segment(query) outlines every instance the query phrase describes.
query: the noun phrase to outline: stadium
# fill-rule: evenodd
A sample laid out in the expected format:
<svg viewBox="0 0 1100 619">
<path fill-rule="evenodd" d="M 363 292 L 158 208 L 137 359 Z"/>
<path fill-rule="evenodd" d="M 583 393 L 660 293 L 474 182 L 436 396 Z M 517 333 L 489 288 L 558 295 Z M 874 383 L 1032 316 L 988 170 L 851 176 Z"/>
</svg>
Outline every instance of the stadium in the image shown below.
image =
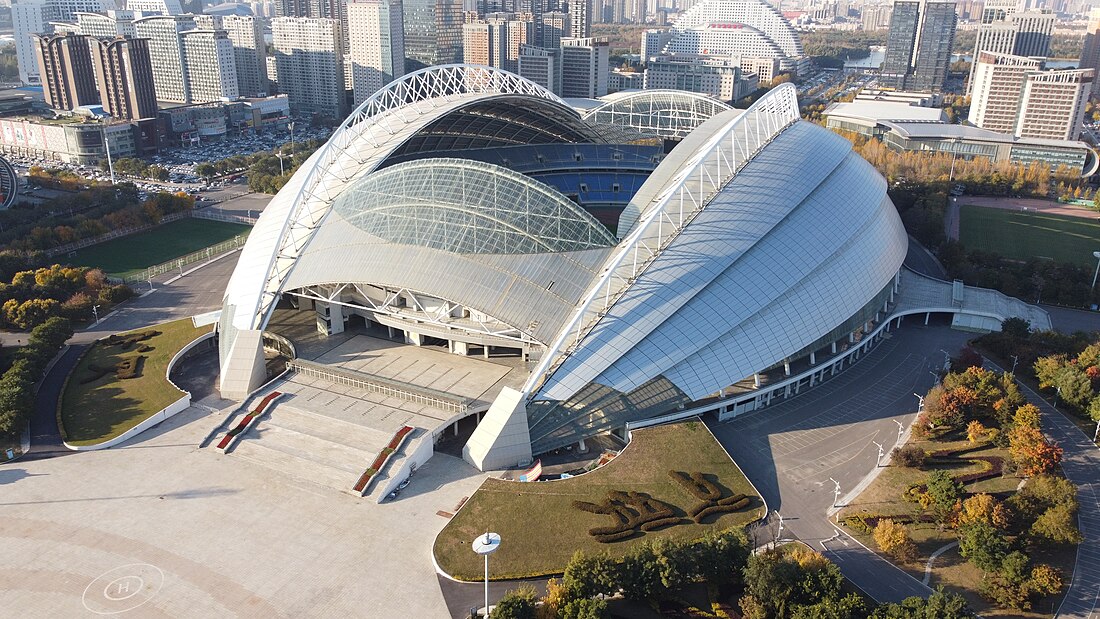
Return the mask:
<svg viewBox="0 0 1100 619">
<path fill-rule="evenodd" d="M 908 239 L 881 177 L 842 137 L 800 118 L 794 86 L 779 86 L 744 111 L 689 93 L 645 91 L 618 96 L 583 114 L 531 81 L 487 67 L 451 65 L 408 74 L 368 99 L 298 171 L 266 209 L 251 234 L 227 288 L 219 324 L 220 388 L 225 397 L 244 398 L 268 380 L 271 351 L 294 339 L 343 342 L 335 354 L 292 365 L 300 372 L 385 393 L 397 410 L 401 401 L 444 409 L 436 433 L 466 417 L 478 422 L 461 453 L 481 470 L 515 466 L 535 456 L 636 422 L 692 409 L 736 393 L 723 413 L 738 414 L 770 403 L 773 393 L 760 387 L 767 372 L 790 376 L 792 362 L 811 368 L 808 381 L 781 384 L 787 395 L 838 370 L 823 359 L 863 347 L 896 304 Z M 501 368 L 461 402 L 438 376 L 373 373 L 380 360 L 427 349 L 455 376 Z"/>
</svg>

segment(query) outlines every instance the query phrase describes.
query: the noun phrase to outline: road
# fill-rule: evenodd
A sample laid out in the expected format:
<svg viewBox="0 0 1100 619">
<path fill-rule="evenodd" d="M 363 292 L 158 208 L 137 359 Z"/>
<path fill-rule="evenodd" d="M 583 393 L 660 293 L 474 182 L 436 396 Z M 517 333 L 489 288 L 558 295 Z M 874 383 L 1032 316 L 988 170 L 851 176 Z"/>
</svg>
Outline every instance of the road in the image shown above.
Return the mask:
<svg viewBox="0 0 1100 619">
<path fill-rule="evenodd" d="M 834 502 L 833 478 L 840 483 L 843 504 L 861 481 L 876 468 L 878 451 L 876 441 L 890 451 L 898 439 L 898 422 L 907 427 L 915 417 L 917 400 L 913 393 L 922 393 L 932 385 L 931 368 L 943 367 L 943 350 L 957 351 L 970 336 L 939 325 L 924 327 L 919 321 L 906 322 L 865 359 L 830 381 L 791 400 L 725 423 L 708 420 L 708 425 L 764 497 L 772 513 L 768 523 L 774 536 L 777 521 L 774 510 L 783 516 L 783 536 L 802 540 L 835 561 L 847 577 L 878 601 L 898 601 L 912 595 L 928 596 L 929 588 L 846 535 L 833 539 L 838 530 L 826 515 Z"/>
<path fill-rule="evenodd" d="M 907 254 L 904 260 L 904 266 L 918 273 L 938 279 L 947 280 L 947 273 L 939 262 L 931 252 L 917 241 L 914 237 L 909 236 Z"/>
</svg>

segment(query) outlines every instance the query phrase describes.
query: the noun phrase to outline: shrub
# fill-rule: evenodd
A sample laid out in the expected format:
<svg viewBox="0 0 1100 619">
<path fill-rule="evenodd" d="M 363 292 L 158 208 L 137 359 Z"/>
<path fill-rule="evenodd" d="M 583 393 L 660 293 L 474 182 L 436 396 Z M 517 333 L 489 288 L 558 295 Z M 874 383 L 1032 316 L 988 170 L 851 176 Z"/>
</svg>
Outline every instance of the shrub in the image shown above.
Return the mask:
<svg viewBox="0 0 1100 619">
<path fill-rule="evenodd" d="M 537 596 L 533 588 L 528 586 L 508 591 L 495 605 L 490 615 L 490 619 L 536 619 L 536 606 Z"/>
<path fill-rule="evenodd" d="M 889 519 L 881 519 L 873 531 L 873 538 L 880 549 L 884 552 L 903 562 L 912 562 L 918 557 L 918 550 L 905 525 L 893 521 Z"/>
<path fill-rule="evenodd" d="M 914 445 L 908 444 L 901 447 L 895 447 L 892 453 L 892 458 L 894 462 L 903 467 L 912 468 L 919 468 L 923 466 L 926 458 L 926 453 L 921 447 Z"/>
<path fill-rule="evenodd" d="M 576 599 L 566 603 L 560 614 L 561 619 L 607 619 L 611 617 L 607 602 L 602 599 Z"/>
<path fill-rule="evenodd" d="M 119 362 L 116 367 L 116 377 L 120 379 L 132 379 L 140 376 L 140 370 L 142 363 L 145 358 L 142 354 L 138 356 L 124 359 Z"/>
</svg>

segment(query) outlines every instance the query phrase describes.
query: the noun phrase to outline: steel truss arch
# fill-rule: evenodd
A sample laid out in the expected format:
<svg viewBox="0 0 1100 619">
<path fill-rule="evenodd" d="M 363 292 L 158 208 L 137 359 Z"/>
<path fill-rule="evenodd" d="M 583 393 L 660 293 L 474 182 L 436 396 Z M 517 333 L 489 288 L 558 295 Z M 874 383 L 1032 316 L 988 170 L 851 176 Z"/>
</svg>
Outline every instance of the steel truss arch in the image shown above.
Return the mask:
<svg viewBox="0 0 1100 619">
<path fill-rule="evenodd" d="M 791 84 L 784 84 L 772 90 L 708 140 L 650 204 L 644 206 L 639 222 L 619 244 L 597 279 L 578 304 L 570 319 L 545 353 L 524 386 L 524 394 L 531 399 L 568 357 L 574 353 L 584 339 L 645 270 L 650 266 L 695 217 L 737 174 L 747 164 L 777 136 L 800 119 L 796 88 Z"/>
<path fill-rule="evenodd" d="M 282 225 L 257 298 L 257 305 L 251 309 L 251 328 L 260 328 L 273 310 L 282 286 L 298 258 L 329 211 L 338 188 L 362 172 L 367 161 L 355 159 L 336 165 L 340 158 L 355 152 L 352 146 L 364 142 L 375 148 L 381 148 L 397 134 L 394 124 L 380 122 L 381 119 L 396 120 L 399 127 L 451 104 L 464 96 L 481 94 L 524 95 L 541 98 L 566 106 L 564 101 L 546 89 L 517 75 L 487 66 L 458 64 L 429 67 L 406 75 L 373 94 L 351 113 L 313 157 L 303 182 L 292 198 L 289 215 Z"/>
</svg>

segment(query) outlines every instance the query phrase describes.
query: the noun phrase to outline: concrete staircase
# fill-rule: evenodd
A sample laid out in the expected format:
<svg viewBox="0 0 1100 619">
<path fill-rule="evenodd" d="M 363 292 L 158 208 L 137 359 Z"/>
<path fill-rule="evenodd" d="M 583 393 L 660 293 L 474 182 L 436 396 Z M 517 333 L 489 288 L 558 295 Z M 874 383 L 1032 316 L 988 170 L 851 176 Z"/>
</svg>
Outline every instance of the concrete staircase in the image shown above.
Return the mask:
<svg viewBox="0 0 1100 619">
<path fill-rule="evenodd" d="M 289 403 L 278 403 L 243 435 L 230 455 L 265 466 L 293 478 L 352 493 L 352 486 L 390 439 L 391 435 L 362 425 L 294 407 Z"/>
</svg>

